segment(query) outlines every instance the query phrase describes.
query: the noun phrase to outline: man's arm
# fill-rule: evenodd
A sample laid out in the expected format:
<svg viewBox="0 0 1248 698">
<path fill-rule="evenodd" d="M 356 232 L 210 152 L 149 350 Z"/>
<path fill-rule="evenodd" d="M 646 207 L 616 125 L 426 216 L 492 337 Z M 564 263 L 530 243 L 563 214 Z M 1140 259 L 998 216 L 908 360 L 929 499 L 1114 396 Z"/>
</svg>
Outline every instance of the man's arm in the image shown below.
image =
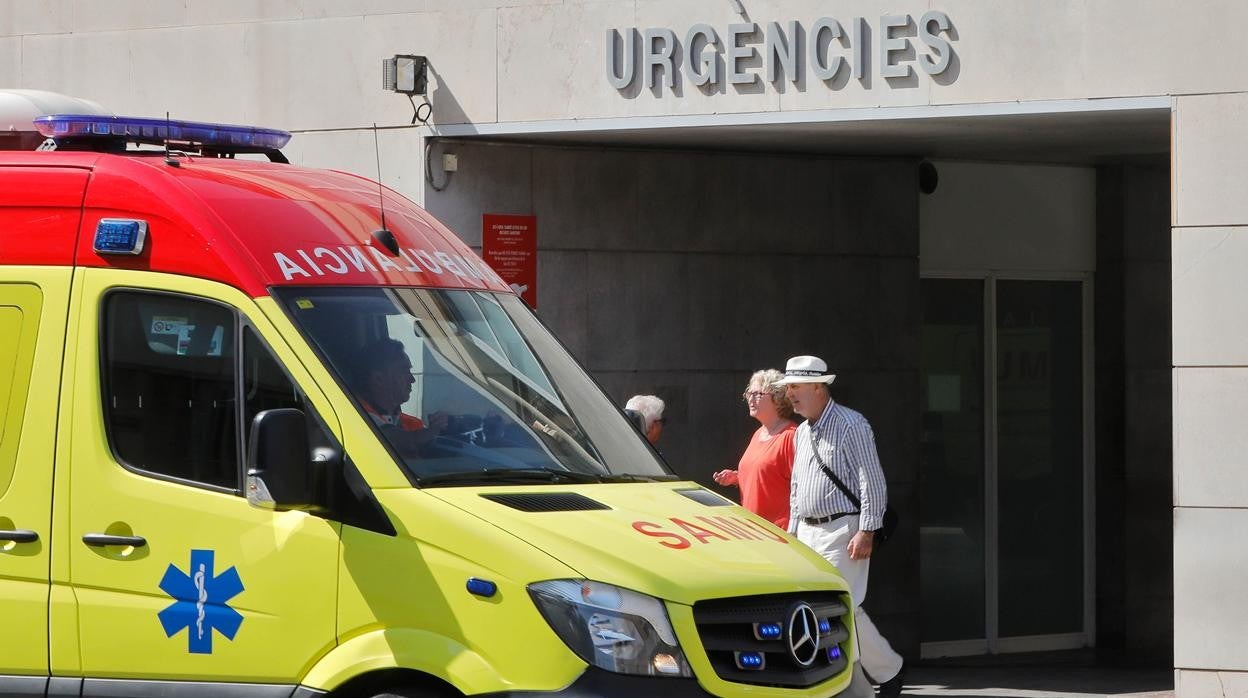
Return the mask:
<svg viewBox="0 0 1248 698">
<path fill-rule="evenodd" d="M 875 445 L 873 430 L 865 419 L 847 429 L 845 450 L 851 470 L 857 477 L 861 512 L 860 517 L 860 531 L 875 531 L 882 526 L 883 513 L 887 506 L 887 486 Z"/>
</svg>

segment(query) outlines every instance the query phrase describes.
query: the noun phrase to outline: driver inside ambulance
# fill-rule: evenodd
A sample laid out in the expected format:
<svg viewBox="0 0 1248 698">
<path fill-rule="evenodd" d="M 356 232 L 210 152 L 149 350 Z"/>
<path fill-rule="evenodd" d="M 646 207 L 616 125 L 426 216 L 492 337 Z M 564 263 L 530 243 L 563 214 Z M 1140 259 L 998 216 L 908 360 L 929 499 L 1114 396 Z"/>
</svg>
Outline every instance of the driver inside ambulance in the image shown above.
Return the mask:
<svg viewBox="0 0 1248 698">
<path fill-rule="evenodd" d="M 402 411 L 402 405 L 409 400 L 416 379 L 412 372 L 412 364 L 401 342 L 390 338 L 383 338 L 367 344 L 359 354 L 362 360 L 356 386 L 362 407 L 373 423 L 384 429 L 396 429 L 405 436 L 393 441 L 400 446 L 409 445 L 413 447 L 428 442 L 445 430 L 449 418 L 444 412 L 435 412 L 429 415 L 429 424 L 420 418 Z"/>
</svg>

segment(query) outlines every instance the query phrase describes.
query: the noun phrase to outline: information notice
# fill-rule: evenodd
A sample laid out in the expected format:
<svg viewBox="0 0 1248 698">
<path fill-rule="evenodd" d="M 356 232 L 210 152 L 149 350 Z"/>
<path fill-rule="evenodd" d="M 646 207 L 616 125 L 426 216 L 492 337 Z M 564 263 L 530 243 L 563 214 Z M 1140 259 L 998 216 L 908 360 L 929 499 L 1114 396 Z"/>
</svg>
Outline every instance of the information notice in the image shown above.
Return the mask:
<svg viewBox="0 0 1248 698">
<path fill-rule="evenodd" d="M 536 236 L 537 232 L 536 217 L 531 215 L 483 214 L 482 256 L 486 262 L 533 309 L 537 309 Z"/>
</svg>

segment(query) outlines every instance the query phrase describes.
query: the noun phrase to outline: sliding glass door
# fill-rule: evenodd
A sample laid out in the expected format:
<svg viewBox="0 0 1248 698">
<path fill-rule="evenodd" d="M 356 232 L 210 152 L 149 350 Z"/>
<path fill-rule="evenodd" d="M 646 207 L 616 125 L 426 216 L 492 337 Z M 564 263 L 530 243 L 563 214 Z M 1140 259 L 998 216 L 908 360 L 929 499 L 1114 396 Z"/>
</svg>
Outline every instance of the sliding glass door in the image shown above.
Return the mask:
<svg viewBox="0 0 1248 698">
<path fill-rule="evenodd" d="M 1006 279 L 991 277 L 975 279 L 923 279 L 922 416 L 920 544 L 924 655 L 937 656 L 1076 647 L 1089 642 L 1088 495 L 1088 354 L 1085 279 Z"/>
</svg>

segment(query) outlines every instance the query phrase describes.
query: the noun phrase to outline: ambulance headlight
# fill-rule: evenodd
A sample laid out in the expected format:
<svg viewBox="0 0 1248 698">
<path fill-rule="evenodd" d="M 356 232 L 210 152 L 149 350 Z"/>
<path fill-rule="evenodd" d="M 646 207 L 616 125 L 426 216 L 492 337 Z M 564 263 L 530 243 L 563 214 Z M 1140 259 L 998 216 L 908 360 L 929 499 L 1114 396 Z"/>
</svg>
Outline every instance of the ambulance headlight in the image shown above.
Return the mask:
<svg viewBox="0 0 1248 698">
<path fill-rule="evenodd" d="M 529 585 L 528 589 L 541 613 L 560 638 L 587 663 L 617 673 L 657 676 L 690 677 L 692 672 L 680 648 L 663 602 L 653 597 L 604 583 L 585 580 L 552 580 Z"/>
</svg>

